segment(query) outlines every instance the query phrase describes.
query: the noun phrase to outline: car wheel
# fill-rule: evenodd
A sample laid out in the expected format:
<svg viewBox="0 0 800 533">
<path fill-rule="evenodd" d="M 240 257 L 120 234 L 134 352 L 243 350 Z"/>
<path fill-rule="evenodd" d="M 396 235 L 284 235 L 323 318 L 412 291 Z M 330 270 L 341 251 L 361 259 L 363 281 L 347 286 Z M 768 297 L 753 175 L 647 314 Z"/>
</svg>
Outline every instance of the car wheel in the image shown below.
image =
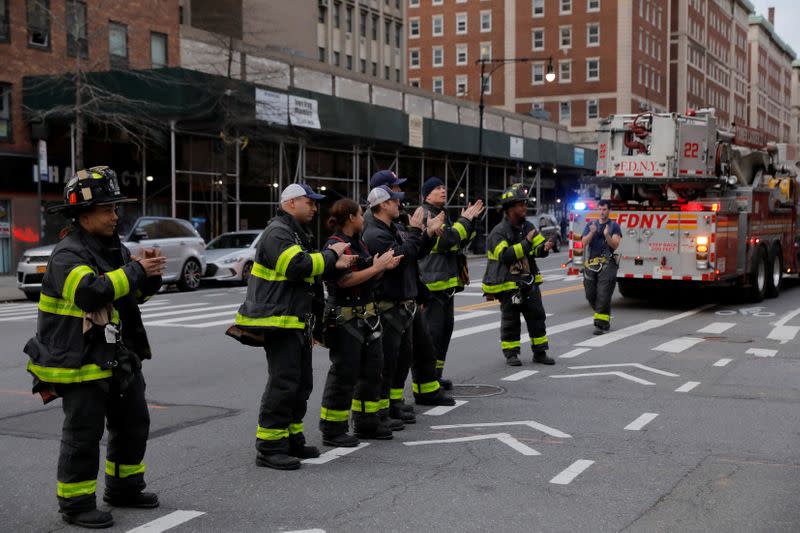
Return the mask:
<svg viewBox="0 0 800 533">
<path fill-rule="evenodd" d="M 40 291 L 38 290 L 25 290 L 23 291 L 27 299 L 33 302 L 38 302 L 40 298 Z"/>
<path fill-rule="evenodd" d="M 779 294 L 783 273 L 783 269 L 781 249 L 779 245 L 775 244 L 770 249 L 767 261 L 767 274 L 765 295 L 769 298 L 776 298 Z"/>
<path fill-rule="evenodd" d="M 181 271 L 180 277 L 177 282 L 178 289 L 183 292 L 194 291 L 200 286 L 201 268 L 199 262 L 194 259 L 188 259 L 184 265 Z"/>
<path fill-rule="evenodd" d="M 247 285 L 250 277 L 253 265 L 253 262 L 248 262 L 243 266 L 242 273 L 242 277 L 241 281 L 243 285 Z"/>
</svg>

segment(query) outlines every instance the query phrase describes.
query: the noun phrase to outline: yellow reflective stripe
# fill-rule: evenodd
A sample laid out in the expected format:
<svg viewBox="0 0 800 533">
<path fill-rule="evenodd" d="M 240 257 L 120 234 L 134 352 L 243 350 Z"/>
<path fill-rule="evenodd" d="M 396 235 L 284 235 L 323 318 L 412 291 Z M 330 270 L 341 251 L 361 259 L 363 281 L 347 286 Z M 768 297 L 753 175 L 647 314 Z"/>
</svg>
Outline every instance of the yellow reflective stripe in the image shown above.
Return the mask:
<svg viewBox="0 0 800 533">
<path fill-rule="evenodd" d="M 27 366 L 27 370 L 35 375 L 42 381 L 52 383 L 61 383 L 68 384 L 108 378 L 112 377 L 112 369 L 105 370 L 95 364 L 91 364 L 85 365 L 79 368 L 67 368 L 39 366 L 29 361 Z"/>
<path fill-rule="evenodd" d="M 460 286 L 458 277 L 453 277 L 447 280 L 439 281 L 429 283 L 425 283 L 427 288 L 432 291 L 440 291 L 445 290 L 451 288 Z"/>
<path fill-rule="evenodd" d="M 304 429 L 303 421 L 298 423 L 293 423 L 289 425 L 289 433 L 293 435 L 296 434 L 303 433 Z"/>
<path fill-rule="evenodd" d="M 337 410 L 329 409 L 325 407 L 321 407 L 320 418 L 327 421 L 334 422 L 344 422 L 348 421 L 349 415 L 349 410 Z"/>
<path fill-rule="evenodd" d="M 310 256 L 312 260 L 312 270 L 311 275 L 312 277 L 321 275 L 324 271 L 325 266 L 324 257 L 322 253 L 311 253 Z"/>
<path fill-rule="evenodd" d="M 108 460 L 106 460 L 105 473 L 110 476 L 122 478 L 126 478 L 130 476 L 145 473 L 146 467 L 144 463 L 134 465 L 118 464 Z M 119 473 L 117 476 L 117 465 L 119 469 Z"/>
<path fill-rule="evenodd" d="M 509 244 L 506 240 L 502 240 L 493 250 L 488 252 L 487 255 L 489 259 L 498 260 L 500 254 L 503 250 L 509 246 Z"/>
<path fill-rule="evenodd" d="M 94 274 L 94 270 L 85 265 L 78 265 L 72 269 L 66 278 L 62 292 L 63 299 L 70 302 L 74 302 L 76 290 L 81 280 L 87 275 Z"/>
<path fill-rule="evenodd" d="M 513 245 L 513 251 L 514 249 L 516 259 L 521 259 L 525 256 L 522 243 L 518 243 Z"/>
<path fill-rule="evenodd" d="M 382 399 L 378 402 L 378 406 L 379 410 L 388 409 L 390 405 L 390 401 L 387 397 L 387 399 Z"/>
<path fill-rule="evenodd" d="M 504 349 L 510 349 L 519 348 L 521 344 L 522 343 L 519 340 L 515 341 L 501 341 L 501 348 Z"/>
<path fill-rule="evenodd" d="M 125 296 L 130 292 L 130 287 L 127 275 L 123 269 L 120 268 L 105 274 L 110 280 L 114 288 L 114 298 L 115 300 Z"/>
<path fill-rule="evenodd" d="M 257 439 L 264 440 L 279 440 L 284 438 L 288 438 L 289 434 L 289 429 L 270 429 L 264 428 L 258 425 L 257 432 Z"/>
<path fill-rule="evenodd" d="M 436 361 L 435 368 L 438 369 L 443 369 L 445 365 L 445 361 L 440 359 L 437 359 Z"/>
<path fill-rule="evenodd" d="M 512 281 L 513 282 L 506 282 L 501 284 L 493 285 L 486 284 L 482 284 L 482 289 L 484 293 L 494 294 L 496 293 L 513 290 L 517 290 L 518 286 L 517 283 Z"/>
<path fill-rule="evenodd" d="M 467 231 L 465 227 L 461 223 L 457 221 L 457 222 L 453 223 L 452 227 L 458 232 L 459 236 L 462 241 L 466 239 L 467 239 Z"/>
<path fill-rule="evenodd" d="M 280 254 L 276 263 L 276 271 L 280 274 L 285 276 L 288 265 L 292 258 L 297 254 L 302 252 L 302 247 L 299 245 L 293 245 L 285 250 Z"/>
<path fill-rule="evenodd" d="M 603 321 L 608 322 L 610 321 L 610 315 L 606 314 L 595 313 L 594 315 L 594 319 Z"/>
<path fill-rule="evenodd" d="M 534 283 L 539 284 L 541 284 L 543 281 L 543 276 L 540 274 L 536 274 L 534 277 Z"/>
<path fill-rule="evenodd" d="M 66 483 L 58 481 L 57 486 L 57 496 L 63 498 L 72 498 L 80 496 L 96 494 L 96 480 L 88 480 L 86 481 Z"/>
<path fill-rule="evenodd" d="M 536 337 L 531 339 L 531 343 L 535 346 L 539 346 L 548 343 L 548 339 L 546 335 L 541 337 Z"/>
<path fill-rule="evenodd" d="M 370 401 L 365 401 L 354 399 L 353 398 L 351 407 L 352 411 L 356 412 L 371 413 L 377 413 L 380 409 L 380 402 Z M 387 401 L 387 408 L 388 406 L 388 399 Z"/>
<path fill-rule="evenodd" d="M 274 270 L 268 268 L 261 264 L 256 262 L 253 266 L 251 273 L 252 275 L 267 281 L 285 281 L 288 279 L 284 276 L 279 274 Z"/>
<path fill-rule="evenodd" d="M 545 238 L 540 234 L 538 234 L 533 237 L 532 242 L 533 247 L 537 247 L 538 246 L 545 241 Z"/>
<path fill-rule="evenodd" d="M 38 308 L 41 311 L 53 314 L 83 318 L 85 314 L 84 311 L 69 301 L 58 298 L 51 297 L 41 292 L 39 301 Z"/>
<path fill-rule="evenodd" d="M 299 320 L 298 317 L 292 316 L 277 316 L 256 318 L 252 317 L 248 317 L 237 313 L 235 321 L 235 324 L 243 326 L 262 327 L 271 327 L 289 329 L 305 329 L 305 323 Z"/>
<path fill-rule="evenodd" d="M 403 395 L 404 389 L 400 388 L 390 388 L 389 394 L 389 398 L 392 400 L 401 400 L 403 399 Z"/>
<path fill-rule="evenodd" d="M 415 394 L 425 394 L 434 392 L 440 388 L 440 383 L 437 381 L 428 382 L 419 384 L 415 383 L 412 383 L 412 389 Z"/>
</svg>

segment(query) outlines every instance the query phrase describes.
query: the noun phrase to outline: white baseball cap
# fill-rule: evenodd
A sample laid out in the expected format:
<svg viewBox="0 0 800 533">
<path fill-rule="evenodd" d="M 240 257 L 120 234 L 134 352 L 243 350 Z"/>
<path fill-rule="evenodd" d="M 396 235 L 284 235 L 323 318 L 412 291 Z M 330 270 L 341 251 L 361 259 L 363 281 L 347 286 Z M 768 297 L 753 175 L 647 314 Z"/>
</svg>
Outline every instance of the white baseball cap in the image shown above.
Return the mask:
<svg viewBox="0 0 800 533">
<path fill-rule="evenodd" d="M 314 200 L 320 200 L 325 198 L 325 196 L 314 192 L 312 188 L 306 184 L 293 183 L 287 186 L 281 193 L 280 200 L 282 203 L 299 197 L 306 196 Z"/>
<path fill-rule="evenodd" d="M 370 207 L 374 207 L 388 200 L 395 199 L 399 201 L 404 198 L 404 193 L 400 192 L 393 192 L 387 185 L 382 185 L 372 189 L 369 193 L 367 199 Z"/>
</svg>

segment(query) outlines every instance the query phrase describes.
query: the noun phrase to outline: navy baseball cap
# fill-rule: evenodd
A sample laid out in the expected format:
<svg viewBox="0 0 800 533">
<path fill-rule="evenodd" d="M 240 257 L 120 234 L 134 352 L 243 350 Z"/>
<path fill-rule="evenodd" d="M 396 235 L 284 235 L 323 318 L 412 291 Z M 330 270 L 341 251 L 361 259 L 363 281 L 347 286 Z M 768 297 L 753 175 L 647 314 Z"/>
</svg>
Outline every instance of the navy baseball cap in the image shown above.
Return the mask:
<svg viewBox="0 0 800 533">
<path fill-rule="evenodd" d="M 398 177 L 392 170 L 382 170 L 374 173 L 370 180 L 370 187 L 375 188 L 384 185 L 390 187 L 402 185 L 407 180 Z"/>
<path fill-rule="evenodd" d="M 314 200 L 321 200 L 325 198 L 325 195 L 315 193 L 311 187 L 306 184 L 295 183 L 289 185 L 282 191 L 280 199 L 282 203 L 298 197 L 306 196 Z"/>
</svg>

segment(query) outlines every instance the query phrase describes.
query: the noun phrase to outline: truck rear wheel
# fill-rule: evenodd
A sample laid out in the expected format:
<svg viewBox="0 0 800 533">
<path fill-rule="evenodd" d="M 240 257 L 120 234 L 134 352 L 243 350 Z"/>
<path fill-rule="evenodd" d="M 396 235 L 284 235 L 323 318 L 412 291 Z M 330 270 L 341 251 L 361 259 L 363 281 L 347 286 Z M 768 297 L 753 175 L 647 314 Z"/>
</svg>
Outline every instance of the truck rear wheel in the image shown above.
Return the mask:
<svg viewBox="0 0 800 533">
<path fill-rule="evenodd" d="M 748 287 L 747 291 L 748 299 L 753 302 L 760 302 L 765 298 L 767 289 L 768 279 L 767 255 L 763 246 L 758 246 L 754 252 L 751 259 L 750 271 L 747 278 Z"/>
<path fill-rule="evenodd" d="M 775 298 L 779 295 L 783 274 L 783 267 L 781 249 L 777 243 L 771 246 L 768 256 L 767 267 L 767 281 L 765 295 L 769 298 Z"/>
<path fill-rule="evenodd" d="M 636 299 L 641 297 L 641 287 L 634 280 L 622 279 L 617 279 L 617 286 L 620 293 L 623 297 L 628 298 Z"/>
</svg>

